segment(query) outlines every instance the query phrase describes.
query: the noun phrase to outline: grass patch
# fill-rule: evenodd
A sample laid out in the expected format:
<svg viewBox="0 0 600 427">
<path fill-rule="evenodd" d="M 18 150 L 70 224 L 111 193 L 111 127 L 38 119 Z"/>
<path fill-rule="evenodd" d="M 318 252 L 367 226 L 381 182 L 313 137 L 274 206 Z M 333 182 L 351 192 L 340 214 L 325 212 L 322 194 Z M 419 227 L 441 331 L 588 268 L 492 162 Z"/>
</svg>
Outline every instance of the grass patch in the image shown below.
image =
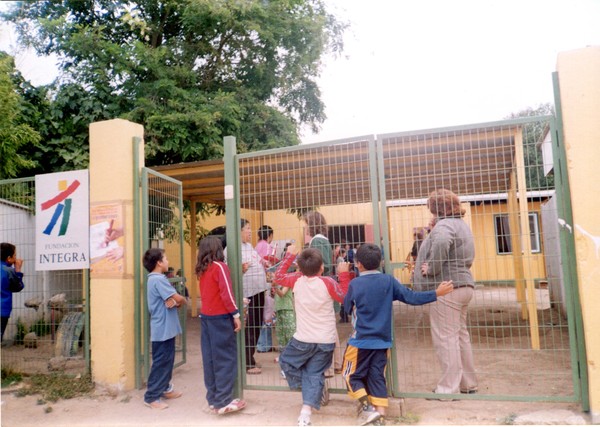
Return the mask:
<svg viewBox="0 0 600 427">
<path fill-rule="evenodd" d="M 18 317 L 17 320 L 16 325 L 17 331 L 14 337 L 13 345 L 22 345 L 24 342 L 24 338 L 27 333 L 28 333 L 28 329 L 27 327 L 22 321 L 20 317 Z"/>
<path fill-rule="evenodd" d="M 42 319 L 38 319 L 29 329 L 29 332 L 35 332 L 38 337 L 41 337 L 50 334 L 51 330 L 51 324 L 47 323 L 45 319 L 41 318 Z"/>
<path fill-rule="evenodd" d="M 13 384 L 18 383 L 22 381 L 22 374 L 13 370 L 8 367 L 1 367 L 1 387 L 7 387 Z"/>
<path fill-rule="evenodd" d="M 516 421 L 517 415 L 514 413 L 512 413 L 507 416 L 499 420 L 499 423 L 503 425 L 514 425 L 515 419 Z"/>
<path fill-rule="evenodd" d="M 398 417 L 399 418 L 394 418 L 392 419 L 396 422 L 393 424 L 415 424 L 419 422 L 421 418 L 417 415 L 410 412 L 409 411 L 406 415 Z"/>
<path fill-rule="evenodd" d="M 29 395 L 41 394 L 44 400 L 51 402 L 55 402 L 61 399 L 69 399 L 90 394 L 94 390 L 94 386 L 90 376 L 86 375 L 81 377 L 73 377 L 62 374 L 58 374 L 44 375 L 38 374 L 32 376 L 26 380 L 27 386 L 16 392 L 18 397 Z"/>
</svg>

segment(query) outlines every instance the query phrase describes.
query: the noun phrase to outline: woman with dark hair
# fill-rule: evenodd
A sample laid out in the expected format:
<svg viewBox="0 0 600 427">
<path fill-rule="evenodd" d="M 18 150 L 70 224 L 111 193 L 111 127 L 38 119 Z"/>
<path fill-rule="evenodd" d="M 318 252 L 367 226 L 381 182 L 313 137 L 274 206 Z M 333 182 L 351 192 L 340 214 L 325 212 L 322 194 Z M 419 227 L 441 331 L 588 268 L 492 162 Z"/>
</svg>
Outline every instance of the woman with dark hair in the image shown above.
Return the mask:
<svg viewBox="0 0 600 427">
<path fill-rule="evenodd" d="M 433 393 L 476 393 L 478 385 L 474 365 L 470 337 L 466 324 L 468 305 L 474 294 L 474 280 L 470 270 L 475 256 L 474 240 L 470 228 L 462 218 L 466 212 L 461 206 L 458 196 L 448 189 L 440 189 L 431 193 L 427 201 L 427 207 L 433 215 L 435 226 L 424 240 L 418 253 L 415 267 L 414 282 L 415 290 L 422 291 L 435 289 L 435 285 L 443 281 L 453 280 L 454 290 L 430 305 L 430 319 L 433 345 L 442 368 L 442 374 Z"/>
<path fill-rule="evenodd" d="M 247 374 L 259 374 L 262 372 L 255 359 L 254 354 L 261 329 L 263 320 L 263 312 L 265 304 L 265 292 L 269 287 L 266 278 L 266 273 L 260 255 L 256 252 L 251 243 L 252 233 L 249 220 L 241 219 L 241 246 L 243 282 L 243 296 L 249 300 L 248 311 L 245 332 L 245 342 L 246 370 Z M 227 262 L 227 247 L 224 251 L 225 262 Z"/>
</svg>

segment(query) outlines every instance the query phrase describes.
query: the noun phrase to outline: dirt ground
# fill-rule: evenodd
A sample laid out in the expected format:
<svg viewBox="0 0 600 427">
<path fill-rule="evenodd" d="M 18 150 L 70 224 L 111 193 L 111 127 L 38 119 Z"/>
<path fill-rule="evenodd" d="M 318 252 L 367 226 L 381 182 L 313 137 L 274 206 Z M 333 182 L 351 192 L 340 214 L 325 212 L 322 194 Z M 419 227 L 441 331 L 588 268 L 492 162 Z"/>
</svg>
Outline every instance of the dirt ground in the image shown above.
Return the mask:
<svg viewBox="0 0 600 427">
<path fill-rule="evenodd" d="M 169 402 L 170 406 L 166 411 L 154 411 L 143 406 L 143 390 L 133 390 L 116 394 L 98 388 L 93 396 L 59 401 L 55 403 L 41 402 L 39 396 L 16 397 L 10 389 L 2 389 L 2 427 L 50 426 L 184 426 L 218 426 L 243 425 L 252 426 L 295 425 L 301 403 L 300 393 L 288 391 L 274 360 L 276 352 L 260 353 L 257 358 L 263 367 L 263 375 L 248 377 L 248 382 L 256 386 L 278 386 L 278 391 L 246 390 L 243 395 L 249 406 L 239 413 L 217 416 L 209 414 L 205 396 L 201 365 L 199 318 L 188 318 L 187 363 L 175 369 L 173 382 L 185 394 L 179 399 Z M 495 303 L 474 305 L 470 311 L 473 343 L 480 385 L 480 395 L 545 395 L 568 394 L 572 388 L 568 351 L 556 351 L 564 348 L 565 327 L 546 310 L 539 312 L 545 329 L 540 327 L 541 350 L 531 352 L 528 328 L 519 318 L 514 306 L 501 306 Z M 430 401 L 423 398 L 392 399 L 386 424 L 441 425 L 556 424 L 589 424 L 589 417 L 581 411 L 581 405 L 572 403 L 520 402 L 493 400 L 464 400 L 448 402 Z M 431 351 L 427 311 L 401 305 L 395 314 L 397 338 L 400 344 L 397 357 L 399 372 L 399 389 L 413 393 L 427 393 L 438 376 L 436 361 Z M 312 425 L 356 425 L 355 404 L 347 395 L 334 393 L 329 404 L 313 414 Z M 341 377 L 337 374 L 331 381 L 332 388 L 342 389 Z M 340 324 L 340 336 L 347 336 L 351 325 Z M 480 292 L 480 303 L 494 297 Z M 538 418 L 526 418 L 533 414 Z"/>
</svg>

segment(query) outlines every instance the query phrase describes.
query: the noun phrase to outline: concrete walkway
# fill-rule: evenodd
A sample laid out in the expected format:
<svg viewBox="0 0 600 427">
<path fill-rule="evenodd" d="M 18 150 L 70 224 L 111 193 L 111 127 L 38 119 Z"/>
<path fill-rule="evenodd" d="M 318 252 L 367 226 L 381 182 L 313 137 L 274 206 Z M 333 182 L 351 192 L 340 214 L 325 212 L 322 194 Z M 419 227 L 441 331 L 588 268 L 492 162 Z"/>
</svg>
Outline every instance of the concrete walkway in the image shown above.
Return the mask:
<svg viewBox="0 0 600 427">
<path fill-rule="evenodd" d="M 55 403 L 41 401 L 41 396 L 16 397 L 13 390 L 2 390 L 1 423 L 2 427 L 16 427 L 41 426 L 50 427 L 67 426 L 71 427 L 164 426 L 256 426 L 295 425 L 301 404 L 301 396 L 299 392 L 275 391 L 246 391 L 243 396 L 249 405 L 243 411 L 218 417 L 208 413 L 202 374 L 199 332 L 199 319 L 190 318 L 188 324 L 188 352 L 187 363 L 175 370 L 173 380 L 177 388 L 185 393 L 182 397 L 169 402 L 170 407 L 163 411 L 151 410 L 143 405 L 144 390 L 133 390 L 118 394 L 105 390 L 97 390 L 94 396 L 59 401 Z M 392 399 L 386 425 L 404 424 L 421 425 L 487 425 L 510 424 L 580 425 L 589 423 L 589 418 L 577 404 L 505 402 L 468 400 L 452 402 L 428 401 L 424 399 Z M 312 419 L 312 425 L 356 425 L 355 404 L 347 395 L 333 394 L 329 405 L 314 413 Z"/>
</svg>

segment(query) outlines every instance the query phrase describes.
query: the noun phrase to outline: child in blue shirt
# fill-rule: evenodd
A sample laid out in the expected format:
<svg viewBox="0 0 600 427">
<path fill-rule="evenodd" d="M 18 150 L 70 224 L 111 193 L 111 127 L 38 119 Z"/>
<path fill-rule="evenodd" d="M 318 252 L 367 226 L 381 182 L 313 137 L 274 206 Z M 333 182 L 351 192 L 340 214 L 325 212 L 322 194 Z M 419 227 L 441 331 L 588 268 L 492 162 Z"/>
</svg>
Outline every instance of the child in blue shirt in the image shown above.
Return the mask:
<svg viewBox="0 0 600 427">
<path fill-rule="evenodd" d="M 349 339 L 344 356 L 343 374 L 348 390 L 348 395 L 360 402 L 359 423 L 363 425 L 377 423 L 385 414 L 385 409 L 388 405 L 386 378 L 384 374 L 392 341 L 393 301 L 399 301 L 412 305 L 420 305 L 432 302 L 453 290 L 452 281 L 442 282 L 435 291 L 415 292 L 403 286 L 392 276 L 378 272 L 382 257 L 380 248 L 373 244 L 362 244 L 357 251 L 355 262 L 361 275 L 351 281 L 344 302 L 344 308 L 348 314 L 352 316 L 353 332 Z"/>
<path fill-rule="evenodd" d="M 147 384 L 147 390 L 144 396 L 144 404 L 153 409 L 165 409 L 169 406 L 160 398 L 173 399 L 181 396 L 182 392 L 174 390 L 171 380 L 175 356 L 175 342 L 176 336 L 182 333 L 178 315 L 177 308 L 186 303 L 186 299 L 177 293 L 175 289 L 169 282 L 165 275 L 168 270 L 169 262 L 163 249 L 151 248 L 144 253 L 143 264 L 149 273 L 147 283 L 147 301 L 150 317 L 150 322 L 152 353 L 152 364 Z"/>
</svg>

